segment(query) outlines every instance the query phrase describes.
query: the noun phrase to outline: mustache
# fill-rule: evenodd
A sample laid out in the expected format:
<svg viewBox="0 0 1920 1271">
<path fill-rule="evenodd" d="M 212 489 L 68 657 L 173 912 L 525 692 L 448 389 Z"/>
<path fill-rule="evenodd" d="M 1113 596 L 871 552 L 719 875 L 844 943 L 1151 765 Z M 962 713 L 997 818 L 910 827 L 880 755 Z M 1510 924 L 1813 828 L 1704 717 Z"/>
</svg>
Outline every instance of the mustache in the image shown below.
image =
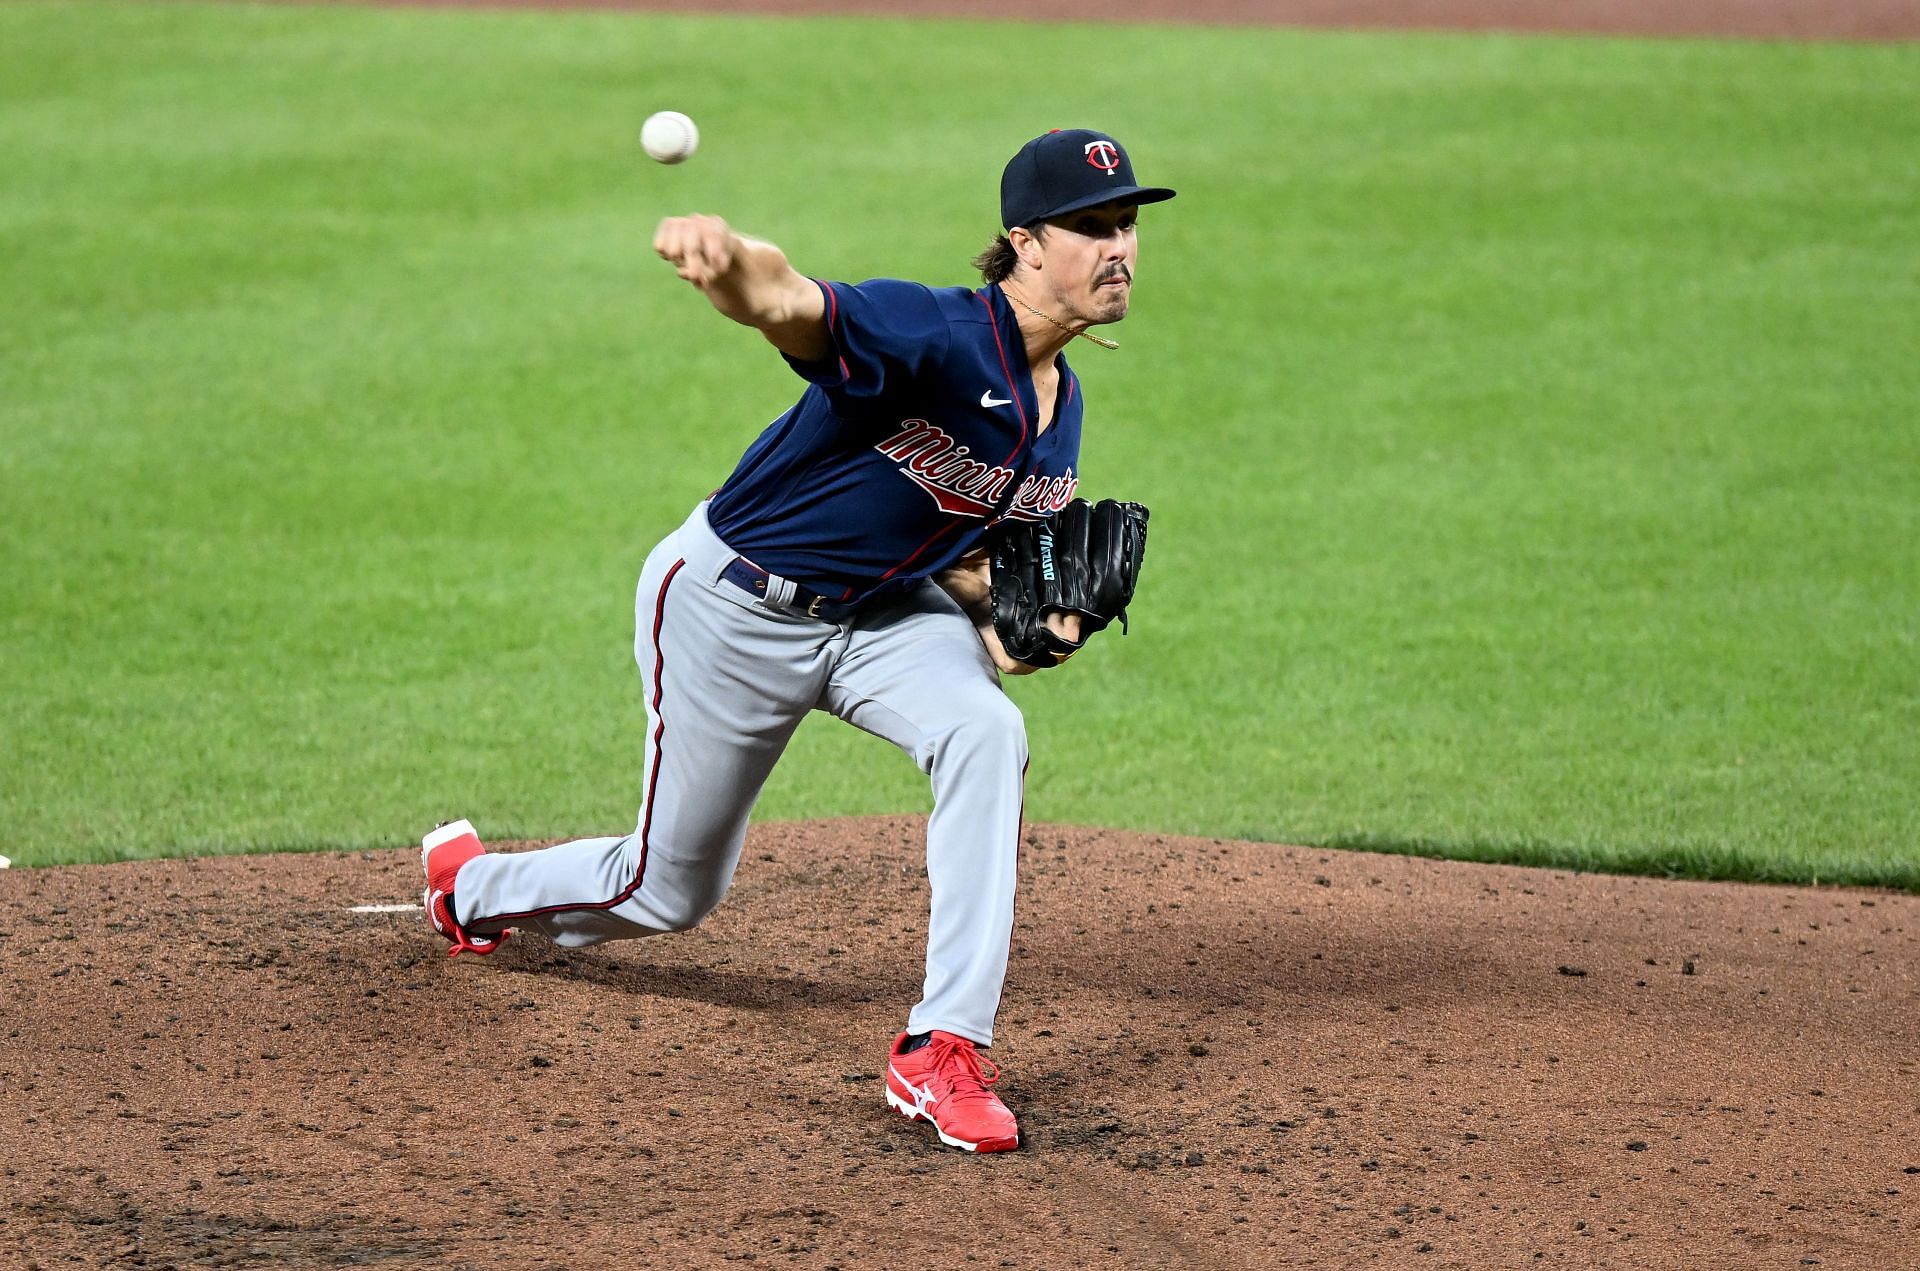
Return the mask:
<svg viewBox="0 0 1920 1271">
<path fill-rule="evenodd" d="M 1097 281 L 1102 283 L 1113 278 L 1120 278 L 1130 283 L 1132 279 L 1132 273 L 1124 263 L 1116 263 L 1113 267 L 1103 272 Z"/>
</svg>

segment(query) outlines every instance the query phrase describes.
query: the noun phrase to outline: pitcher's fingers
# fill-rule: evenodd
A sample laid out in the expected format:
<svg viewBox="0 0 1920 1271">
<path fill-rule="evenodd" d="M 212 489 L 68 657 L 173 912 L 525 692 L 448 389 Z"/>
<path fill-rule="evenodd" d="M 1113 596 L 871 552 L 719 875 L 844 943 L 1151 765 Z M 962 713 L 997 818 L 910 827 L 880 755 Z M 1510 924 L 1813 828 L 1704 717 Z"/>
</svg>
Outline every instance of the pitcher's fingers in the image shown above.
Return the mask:
<svg viewBox="0 0 1920 1271">
<path fill-rule="evenodd" d="M 718 227 L 707 227 L 707 231 L 702 237 L 702 257 L 707 267 L 709 279 L 718 278 L 730 269 L 732 262 L 733 235 L 723 225 Z"/>
<path fill-rule="evenodd" d="M 670 217 L 662 220 L 657 227 L 653 244 L 657 254 L 663 258 L 677 263 L 684 257 L 691 229 L 688 218 Z"/>
</svg>

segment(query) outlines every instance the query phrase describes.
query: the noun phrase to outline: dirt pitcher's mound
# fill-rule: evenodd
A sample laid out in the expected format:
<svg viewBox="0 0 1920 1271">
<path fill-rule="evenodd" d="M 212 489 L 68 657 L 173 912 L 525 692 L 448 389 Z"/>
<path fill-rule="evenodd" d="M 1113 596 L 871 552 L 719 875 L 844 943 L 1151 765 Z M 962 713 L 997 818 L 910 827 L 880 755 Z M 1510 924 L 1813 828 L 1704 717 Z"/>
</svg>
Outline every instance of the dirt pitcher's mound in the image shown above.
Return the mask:
<svg viewBox="0 0 1920 1271">
<path fill-rule="evenodd" d="M 702 931 L 568 955 L 525 935 L 491 958 L 447 959 L 416 913 L 353 915 L 347 907 L 417 897 L 413 851 L 149 863 L 0 874 L 0 1140 L 6 1144 L 0 1266 L 394 1267 L 933 1266 L 1872 1268 L 1913 1267 L 1920 1253 L 1920 897 L 1658 882 L 1038 826 L 1030 830 L 998 1060 L 1029 1141 L 1020 1152 L 979 1160 L 943 1149 L 881 1101 L 882 1053 L 917 991 L 926 897 L 918 820 L 756 827 L 733 896 Z"/>
</svg>

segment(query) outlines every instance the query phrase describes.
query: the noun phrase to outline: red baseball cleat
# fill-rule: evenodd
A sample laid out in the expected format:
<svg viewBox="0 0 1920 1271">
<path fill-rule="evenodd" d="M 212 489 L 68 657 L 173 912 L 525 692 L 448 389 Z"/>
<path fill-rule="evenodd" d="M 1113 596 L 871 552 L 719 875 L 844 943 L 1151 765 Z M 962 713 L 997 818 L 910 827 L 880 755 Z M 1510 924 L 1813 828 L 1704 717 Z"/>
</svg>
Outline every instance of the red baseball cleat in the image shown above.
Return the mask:
<svg viewBox="0 0 1920 1271">
<path fill-rule="evenodd" d="M 1016 1149 L 1020 1143 L 1016 1118 L 998 1097 L 986 1089 L 1000 1078 L 997 1067 L 982 1057 L 972 1041 L 943 1031 L 932 1031 L 929 1043 L 908 1053 L 902 1050 L 910 1035 L 904 1032 L 895 1039 L 890 1053 L 886 1081 L 887 1103 L 910 1119 L 930 1120 L 943 1143 L 970 1152 L 996 1152 Z"/>
<path fill-rule="evenodd" d="M 483 955 L 491 953 L 509 937 L 509 931 L 495 936 L 471 935 L 454 918 L 452 905 L 454 882 L 460 867 L 486 851 L 471 824 L 463 819 L 443 824 L 423 839 L 421 859 L 427 882 L 422 903 L 433 929 L 453 943 L 449 957 L 468 951 Z"/>
</svg>

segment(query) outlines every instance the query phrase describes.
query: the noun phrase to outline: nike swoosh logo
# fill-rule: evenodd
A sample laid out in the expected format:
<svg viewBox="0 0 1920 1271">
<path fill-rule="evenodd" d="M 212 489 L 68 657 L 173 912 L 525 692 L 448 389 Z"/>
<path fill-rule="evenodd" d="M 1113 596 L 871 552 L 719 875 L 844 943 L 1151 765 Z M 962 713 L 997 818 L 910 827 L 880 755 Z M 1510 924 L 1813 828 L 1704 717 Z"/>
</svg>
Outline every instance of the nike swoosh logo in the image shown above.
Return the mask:
<svg viewBox="0 0 1920 1271">
<path fill-rule="evenodd" d="M 1005 405 L 1012 403 L 1012 399 L 997 399 L 992 396 L 991 389 L 982 393 L 979 404 L 983 407 L 990 408 Z"/>
</svg>

